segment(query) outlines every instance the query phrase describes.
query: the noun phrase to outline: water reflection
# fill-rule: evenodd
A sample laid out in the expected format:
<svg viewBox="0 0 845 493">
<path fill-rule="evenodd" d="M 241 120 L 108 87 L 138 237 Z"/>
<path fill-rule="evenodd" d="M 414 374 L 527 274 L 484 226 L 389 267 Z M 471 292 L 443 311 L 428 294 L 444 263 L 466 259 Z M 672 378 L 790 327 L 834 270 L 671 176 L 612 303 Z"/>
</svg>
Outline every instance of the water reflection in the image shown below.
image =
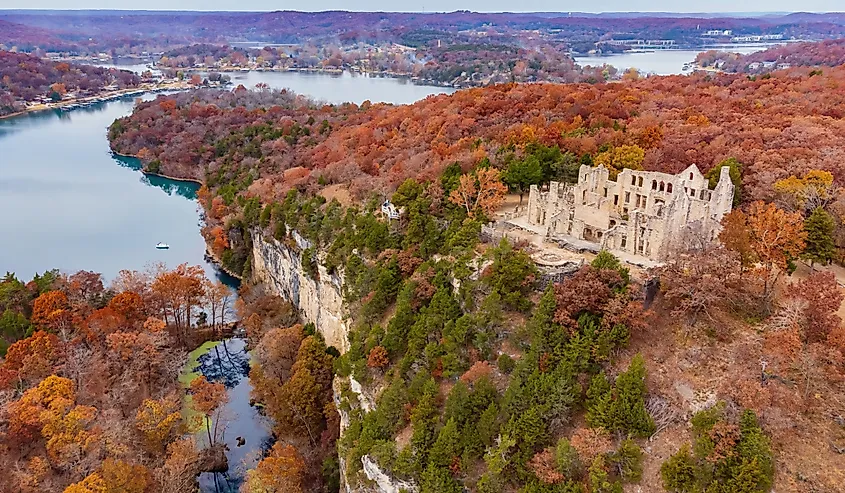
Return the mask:
<svg viewBox="0 0 845 493">
<path fill-rule="evenodd" d="M 141 182 L 147 185 L 161 189 L 170 196 L 176 195 L 191 200 L 196 200 L 196 193 L 201 186 L 194 182 L 174 180 L 154 175 L 141 174 Z M 119 155 L 113 152 L 110 154 L 116 163 L 125 168 L 140 172 L 143 166 L 139 159 L 132 157 Z"/>
<path fill-rule="evenodd" d="M 258 409 L 250 404 L 250 392 L 252 388 L 248 377 L 250 366 L 250 358 L 246 348 L 246 341 L 241 338 L 231 338 L 218 343 L 198 357 L 196 371 L 204 376 L 210 381 L 223 383 L 227 389 L 228 400 L 221 414 L 226 426 L 221 439 L 228 447 L 226 454 L 229 462 L 229 472 L 222 474 L 203 473 L 198 477 L 201 492 L 236 493 L 243 482 L 247 470 L 253 468 L 273 444 L 270 420 L 260 413 Z M 243 445 L 238 447 L 238 438 L 243 438 Z M 204 435 L 200 434 L 198 438 L 202 440 Z"/>
<path fill-rule="evenodd" d="M 232 389 L 244 378 L 248 376 L 250 367 L 248 354 L 243 347 L 243 339 L 230 339 L 221 342 L 199 357 L 197 371 L 203 375 L 210 381 L 223 383 L 227 389 Z"/>
</svg>

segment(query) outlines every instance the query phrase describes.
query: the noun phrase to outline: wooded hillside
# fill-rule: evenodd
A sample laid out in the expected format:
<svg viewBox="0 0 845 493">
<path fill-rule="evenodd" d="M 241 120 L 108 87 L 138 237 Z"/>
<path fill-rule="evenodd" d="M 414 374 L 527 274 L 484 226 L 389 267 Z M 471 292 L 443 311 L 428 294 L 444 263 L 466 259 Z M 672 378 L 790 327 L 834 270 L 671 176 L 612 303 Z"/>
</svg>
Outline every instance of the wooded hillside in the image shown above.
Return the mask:
<svg viewBox="0 0 845 493">
<path fill-rule="evenodd" d="M 234 185 L 267 201 L 279 199 L 292 187 L 314 190 L 336 183 L 350 184 L 356 196 L 375 190 L 389 192 L 409 177 L 424 179 L 438 176 L 449 163 L 458 161 L 466 170 L 485 157 L 493 158 L 531 143 L 558 147 L 567 159 L 590 161 L 605 152 L 631 152 L 634 157 L 629 165 L 675 173 L 695 163 L 704 173 L 731 156 L 740 162 L 746 200 L 771 198 L 774 181 L 814 169 L 829 170 L 838 181 L 845 178 L 841 164 L 845 145 L 842 119 L 845 100 L 845 67 L 814 75 L 808 70 L 797 69 L 772 78 L 753 80 L 734 75 L 659 77 L 599 85 L 506 85 L 462 91 L 450 96 L 430 97 L 411 106 L 369 105 L 322 106 L 297 98 L 274 104 L 267 95 L 198 93 L 164 96 L 138 106 L 131 116 L 117 121 L 111 130 L 112 148 L 122 153 L 141 155 L 145 163 L 155 162 L 170 175 L 208 179 L 209 187 L 232 181 L 233 176 L 251 176 Z M 276 107 L 250 104 L 251 112 L 237 107 L 255 98 L 267 100 Z"/>
</svg>

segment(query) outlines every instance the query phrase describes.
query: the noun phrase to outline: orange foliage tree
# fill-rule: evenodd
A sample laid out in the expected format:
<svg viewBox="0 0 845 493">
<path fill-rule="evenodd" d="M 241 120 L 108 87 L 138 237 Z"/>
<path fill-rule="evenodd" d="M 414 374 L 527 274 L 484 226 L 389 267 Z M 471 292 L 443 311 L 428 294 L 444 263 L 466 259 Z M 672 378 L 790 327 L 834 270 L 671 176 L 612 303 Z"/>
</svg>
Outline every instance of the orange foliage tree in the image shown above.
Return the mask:
<svg viewBox="0 0 845 493">
<path fill-rule="evenodd" d="M 225 386 L 221 383 L 211 383 L 203 376 L 199 376 L 191 382 L 190 387 L 193 408 L 205 417 L 206 428 L 210 445 L 214 445 L 218 434 L 220 422 L 220 410 L 222 406 L 228 399 Z M 212 416 L 216 413 L 217 415 L 214 421 L 213 433 L 212 430 Z"/>
<path fill-rule="evenodd" d="M 458 188 L 452 191 L 449 197 L 451 202 L 464 208 L 470 217 L 474 217 L 480 213 L 489 217 L 502 203 L 508 187 L 502 183 L 499 170 L 492 168 L 479 168 L 474 175 L 466 174 L 461 176 Z"/>
<path fill-rule="evenodd" d="M 11 345 L 7 352 L 5 362 L 0 370 L 0 383 L 2 387 L 6 387 L 15 382 L 22 387 L 29 382 L 34 382 L 49 375 L 60 360 L 61 354 L 60 342 L 56 336 L 43 331 L 36 331 L 31 337 L 20 340 Z"/>
<path fill-rule="evenodd" d="M 376 368 L 381 369 L 387 366 L 390 362 L 389 356 L 387 350 L 382 346 L 374 346 L 370 352 L 367 359 L 367 366 L 371 368 Z"/>
<path fill-rule="evenodd" d="M 806 235 L 803 218 L 800 213 L 789 213 L 772 204 L 758 201 L 750 204 L 747 214 L 741 210 L 734 210 L 723 219 L 725 227 L 720 234 L 720 239 L 727 248 L 736 252 L 743 261 L 748 262 L 753 261 L 757 267 L 753 273 L 760 281 L 761 287 L 760 300 L 766 313 L 770 312 L 776 287 L 782 273 L 789 269 L 790 262 L 797 258 L 804 249 Z"/>
<path fill-rule="evenodd" d="M 67 327 L 70 322 L 70 306 L 66 295 L 61 291 L 49 291 L 44 293 L 34 300 L 31 321 L 40 327 L 57 332 Z"/>
<path fill-rule="evenodd" d="M 268 493 L 299 493 L 303 491 L 302 486 L 305 463 L 294 448 L 290 445 L 284 445 L 280 442 L 276 442 L 268 456 L 260 461 L 254 469 L 247 472 L 246 483 L 246 491 Z"/>
<path fill-rule="evenodd" d="M 205 275 L 202 267 L 185 264 L 181 264 L 173 270 L 159 273 L 155 278 L 151 286 L 153 293 L 161 304 L 165 322 L 175 326 L 180 338 L 183 342 L 187 340 L 188 330 L 191 326 L 192 315 L 204 295 L 203 282 Z"/>
<path fill-rule="evenodd" d="M 145 316 L 144 311 L 144 302 L 142 297 L 137 293 L 130 291 L 125 291 L 118 294 L 111 299 L 109 303 L 108 308 L 121 315 L 130 323 L 144 320 Z"/>
</svg>

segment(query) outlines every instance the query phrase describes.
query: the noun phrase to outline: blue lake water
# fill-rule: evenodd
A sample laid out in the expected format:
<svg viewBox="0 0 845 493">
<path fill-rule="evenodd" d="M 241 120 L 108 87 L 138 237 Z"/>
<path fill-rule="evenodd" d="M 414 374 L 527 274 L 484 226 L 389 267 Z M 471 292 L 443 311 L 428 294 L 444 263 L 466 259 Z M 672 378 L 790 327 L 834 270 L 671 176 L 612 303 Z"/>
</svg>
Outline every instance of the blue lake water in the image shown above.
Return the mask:
<svg viewBox="0 0 845 493">
<path fill-rule="evenodd" d="M 631 52 L 602 56 L 597 55 L 583 56 L 576 56 L 574 61 L 583 66 L 601 66 L 605 64 L 614 66 L 621 72 L 630 68 L 635 68 L 644 74 L 669 75 L 682 74 L 684 64 L 693 62 L 699 53 L 710 50 L 729 51 L 744 54 L 749 54 L 769 48 L 774 44 L 758 43 L 746 45 L 715 45 L 706 49 L 696 50 L 660 50 L 637 52 Z"/>
</svg>

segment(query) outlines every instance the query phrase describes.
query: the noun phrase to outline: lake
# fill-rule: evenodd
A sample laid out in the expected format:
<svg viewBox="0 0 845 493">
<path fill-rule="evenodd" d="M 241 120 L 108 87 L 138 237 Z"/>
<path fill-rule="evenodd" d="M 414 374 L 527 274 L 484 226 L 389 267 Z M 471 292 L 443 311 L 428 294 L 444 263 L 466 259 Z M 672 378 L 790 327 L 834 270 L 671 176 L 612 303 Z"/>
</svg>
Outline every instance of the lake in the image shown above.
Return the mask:
<svg viewBox="0 0 845 493">
<path fill-rule="evenodd" d="M 605 64 L 612 65 L 621 72 L 633 67 L 644 73 L 666 75 L 682 74 L 684 64 L 694 61 L 698 54 L 710 50 L 729 51 L 744 54 L 748 54 L 770 48 L 776 44 L 759 43 L 746 45 L 717 45 L 699 50 L 659 50 L 640 52 L 631 52 L 602 56 L 576 56 L 574 61 L 583 66 L 600 66 Z"/>
<path fill-rule="evenodd" d="M 159 261 L 173 267 L 181 263 L 203 266 L 209 276 L 216 276 L 231 286 L 237 283 L 204 260 L 205 244 L 200 234 L 201 221 L 196 202 L 197 184 L 142 175 L 139 160 L 113 155 L 106 139 L 107 128 L 115 119 L 130 114 L 135 101 L 132 97 L 71 111 L 49 111 L 0 120 L 0 262 L 0 273 L 10 271 L 27 281 L 36 273 L 55 268 L 70 273 L 83 269 L 102 273 L 110 281 L 122 269 L 139 270 Z M 229 400 L 223 412 L 229 423 L 225 437 L 230 468 L 228 474 L 203 474 L 199 477 L 201 492 L 236 492 L 242 478 L 245 464 L 253 464 L 270 442 L 270 424 L 250 404 L 249 359 L 243 339 L 233 338 L 199 351 L 197 368 L 188 368 L 227 385 Z M 410 103 L 429 95 L 453 90 L 415 85 L 396 79 L 292 73 L 236 73 L 233 81 L 251 87 L 262 81 L 275 88 L 289 87 L 297 92 L 327 101 Z M 169 243 L 170 250 L 155 250 L 158 241 Z M 239 435 L 247 441 L 241 448 L 235 443 Z"/>
<path fill-rule="evenodd" d="M 139 171 L 139 162 L 132 158 L 120 158 L 111 153 L 106 137 L 107 128 L 116 118 L 131 114 L 135 99 L 127 98 L 72 111 L 49 111 L 0 120 L 0 235 L 0 271 L 10 271 L 27 280 L 37 273 L 54 267 L 69 273 L 84 269 L 102 273 L 107 280 L 114 278 L 121 269 L 141 269 L 153 262 L 163 262 L 172 267 L 184 262 L 205 265 L 210 275 L 217 272 L 204 262 L 205 243 L 199 233 L 200 223 L 195 196 L 196 184 L 144 176 Z M 366 100 L 399 103 L 413 102 L 430 94 L 450 92 L 443 88 L 420 86 L 394 79 L 290 73 L 237 73 L 234 82 L 252 86 L 263 81 L 274 87 L 290 87 L 297 92 L 332 102 L 351 101 L 360 103 Z M 170 244 L 170 250 L 157 250 L 153 247 L 160 241 Z"/>
<path fill-rule="evenodd" d="M 367 100 L 374 102 L 384 102 L 398 104 L 410 104 L 433 94 L 452 93 L 457 89 L 452 88 L 417 85 L 406 79 L 400 78 L 378 77 L 347 72 L 335 75 L 316 73 L 292 72 L 227 72 L 235 85 L 242 84 L 248 88 L 254 88 L 256 83 L 263 82 L 275 89 L 288 88 L 299 94 L 305 94 L 315 99 L 336 104 L 351 101 L 359 104 Z"/>
<path fill-rule="evenodd" d="M 135 99 L 127 98 L 69 112 L 49 111 L 0 120 L 0 211 L 0 227 L 4 240 L 0 242 L 0 270 L 9 270 L 27 281 L 35 273 L 54 268 L 67 272 L 90 270 L 102 273 L 106 279 L 113 279 L 121 269 L 139 269 L 156 262 L 163 262 L 172 267 L 181 263 L 204 264 L 205 243 L 199 234 L 200 225 L 195 196 L 198 185 L 144 176 L 138 171 L 140 163 L 136 159 L 115 157 L 110 151 L 106 137 L 107 126 L 115 119 L 130 113 Z M 155 250 L 155 244 L 160 241 L 170 243 L 171 250 Z M 215 270 L 206 264 L 209 274 L 215 275 Z"/>
</svg>

